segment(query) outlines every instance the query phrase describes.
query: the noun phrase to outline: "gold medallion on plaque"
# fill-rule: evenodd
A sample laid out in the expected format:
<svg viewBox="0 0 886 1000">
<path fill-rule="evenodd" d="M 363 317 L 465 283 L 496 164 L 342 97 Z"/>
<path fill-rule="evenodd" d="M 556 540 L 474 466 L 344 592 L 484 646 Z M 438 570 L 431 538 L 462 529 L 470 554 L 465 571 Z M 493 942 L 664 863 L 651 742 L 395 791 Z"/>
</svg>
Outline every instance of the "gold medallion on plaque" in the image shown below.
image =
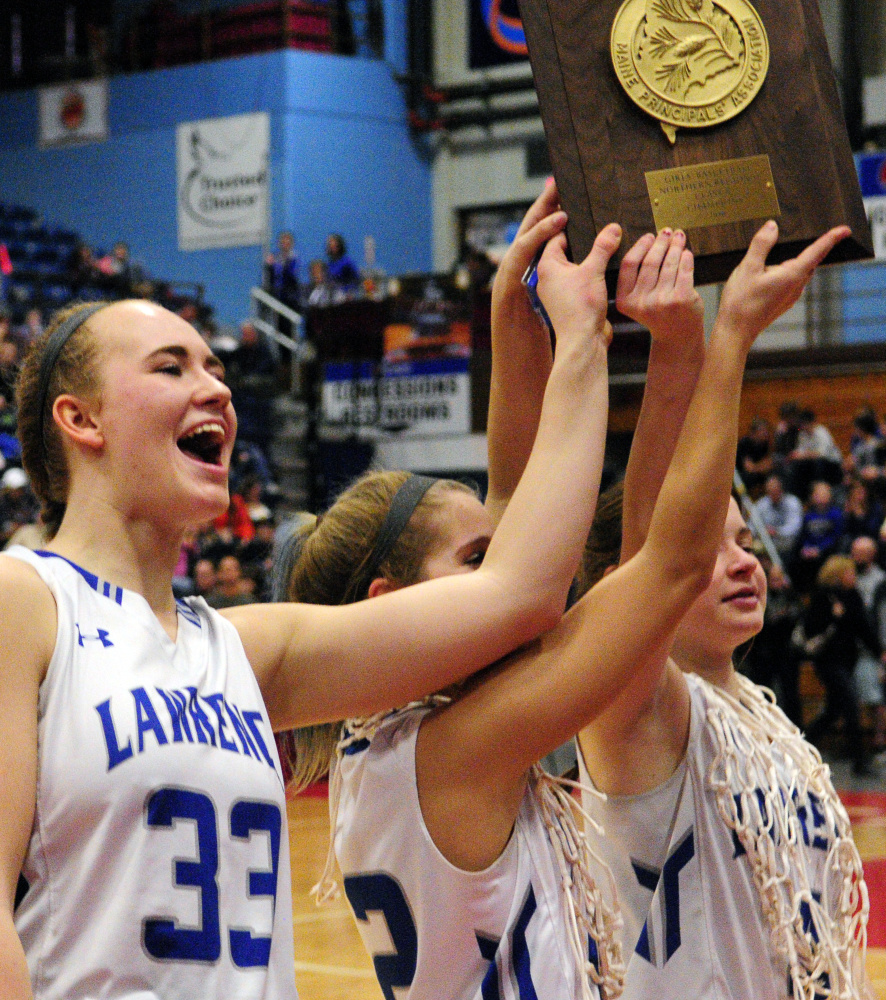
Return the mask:
<svg viewBox="0 0 886 1000">
<path fill-rule="evenodd" d="M 765 80 L 769 64 L 768 38 L 762 20 L 748 0 L 625 0 L 616 16 L 611 33 L 611 53 L 616 75 L 630 98 L 644 111 L 659 120 L 671 143 L 676 141 L 676 128 L 701 128 L 716 125 L 741 113 L 757 95 Z"/>
</svg>

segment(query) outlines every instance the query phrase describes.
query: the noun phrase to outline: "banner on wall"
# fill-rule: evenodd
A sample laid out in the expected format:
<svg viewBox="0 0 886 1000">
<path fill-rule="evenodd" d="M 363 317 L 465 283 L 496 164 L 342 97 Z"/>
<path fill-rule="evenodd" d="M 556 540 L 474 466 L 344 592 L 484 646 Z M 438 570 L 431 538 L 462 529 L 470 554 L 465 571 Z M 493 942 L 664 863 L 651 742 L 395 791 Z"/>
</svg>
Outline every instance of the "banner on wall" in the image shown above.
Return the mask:
<svg viewBox="0 0 886 1000">
<path fill-rule="evenodd" d="M 106 80 L 100 80 L 38 88 L 39 145 L 44 148 L 103 141 L 108 138 L 108 89 Z"/>
<path fill-rule="evenodd" d="M 529 58 L 525 36 L 516 0 L 469 0 L 469 69 L 481 69 L 525 61 Z"/>
<path fill-rule="evenodd" d="M 330 362 L 325 365 L 322 398 L 323 421 L 328 425 L 353 429 L 364 427 L 395 433 L 406 438 L 469 434 L 471 422 L 469 358 L 437 358 L 429 360 L 382 364 L 379 370 L 373 362 Z"/>
<path fill-rule="evenodd" d="M 886 259 L 886 151 L 857 156 L 860 183 L 866 211 L 871 228 L 876 259 Z"/>
<path fill-rule="evenodd" d="M 180 124 L 177 130 L 177 192 L 179 249 L 185 251 L 260 244 L 266 242 L 268 220 L 270 123 L 268 114 L 262 112 Z"/>
</svg>

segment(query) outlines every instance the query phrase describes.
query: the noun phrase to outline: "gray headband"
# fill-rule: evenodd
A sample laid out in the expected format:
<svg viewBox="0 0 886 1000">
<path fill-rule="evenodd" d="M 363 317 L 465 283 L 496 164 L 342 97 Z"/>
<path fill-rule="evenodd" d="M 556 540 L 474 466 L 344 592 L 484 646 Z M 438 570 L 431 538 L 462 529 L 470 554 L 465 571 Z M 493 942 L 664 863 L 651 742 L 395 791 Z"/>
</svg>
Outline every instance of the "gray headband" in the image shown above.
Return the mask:
<svg viewBox="0 0 886 1000">
<path fill-rule="evenodd" d="M 394 545 L 411 518 L 420 501 L 437 480 L 425 476 L 410 474 L 394 496 L 373 548 L 362 569 L 353 579 L 348 589 L 349 600 L 359 600 L 366 596 L 365 592 L 383 561 L 390 553 Z"/>
<path fill-rule="evenodd" d="M 50 335 L 41 360 L 38 376 L 39 410 L 41 441 L 45 453 L 45 434 L 44 421 L 51 377 L 61 352 L 73 333 L 89 318 L 110 303 L 101 302 L 82 306 L 64 320 Z"/>
</svg>

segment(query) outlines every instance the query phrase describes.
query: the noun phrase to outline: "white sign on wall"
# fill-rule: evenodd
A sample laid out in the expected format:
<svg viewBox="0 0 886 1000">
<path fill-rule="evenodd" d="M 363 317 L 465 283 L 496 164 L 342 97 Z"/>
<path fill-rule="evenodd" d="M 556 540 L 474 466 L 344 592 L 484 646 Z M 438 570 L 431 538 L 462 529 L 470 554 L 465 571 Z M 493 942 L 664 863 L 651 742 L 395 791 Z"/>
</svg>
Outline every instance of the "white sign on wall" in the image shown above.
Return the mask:
<svg viewBox="0 0 886 1000">
<path fill-rule="evenodd" d="M 407 437 L 428 437 L 469 433 L 471 418 L 469 360 L 465 358 L 436 359 L 383 365 L 376 376 L 372 362 L 347 362 L 329 363 L 325 366 L 322 399 L 323 420 L 328 424 L 354 428 L 373 427 Z"/>
<path fill-rule="evenodd" d="M 886 196 L 878 196 L 863 199 L 871 229 L 876 259 L 886 260 Z"/>
<path fill-rule="evenodd" d="M 90 81 L 38 88 L 39 143 L 41 147 L 50 147 L 104 141 L 108 134 L 108 95 L 107 80 Z"/>
<path fill-rule="evenodd" d="M 266 241 L 269 182 L 268 172 L 270 127 L 269 116 L 263 112 L 180 124 L 177 130 L 177 189 L 179 250 L 194 250 L 259 244 Z"/>
</svg>

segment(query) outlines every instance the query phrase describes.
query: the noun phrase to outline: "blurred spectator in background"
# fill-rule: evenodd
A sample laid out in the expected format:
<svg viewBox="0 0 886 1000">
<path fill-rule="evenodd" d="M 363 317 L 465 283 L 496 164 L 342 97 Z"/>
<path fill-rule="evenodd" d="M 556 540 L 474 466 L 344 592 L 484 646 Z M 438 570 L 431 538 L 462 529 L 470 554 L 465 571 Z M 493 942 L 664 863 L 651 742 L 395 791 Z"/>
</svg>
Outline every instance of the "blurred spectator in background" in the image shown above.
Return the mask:
<svg viewBox="0 0 886 1000">
<path fill-rule="evenodd" d="M 10 278 L 13 273 L 14 268 L 5 242 L 0 241 L 0 306 L 4 306 L 7 302 L 7 285 Z"/>
<path fill-rule="evenodd" d="M 239 546 L 251 540 L 255 532 L 254 526 L 249 514 L 247 506 L 242 496 L 238 493 L 232 491 L 228 510 L 214 521 L 214 527 L 224 542 L 230 541 L 234 547 L 231 551 L 235 551 Z M 201 551 L 206 553 L 206 547 L 201 545 Z M 220 554 L 215 561 L 220 561 Z"/>
<path fill-rule="evenodd" d="M 845 463 L 847 471 L 852 472 L 867 478 L 879 476 L 880 452 L 883 442 L 876 414 L 871 406 L 865 406 L 853 418 L 853 431 L 850 447 L 850 452 Z"/>
<path fill-rule="evenodd" d="M 364 238 L 364 265 L 361 271 L 361 288 L 363 296 L 379 302 L 387 296 L 387 277 L 385 271 L 378 265 L 376 255 L 376 245 L 374 237 L 367 234 Z"/>
<path fill-rule="evenodd" d="M 799 660 L 792 646 L 792 636 L 800 618 L 802 607 L 798 596 L 784 570 L 769 560 L 762 560 L 767 574 L 767 596 L 763 627 L 751 644 L 747 656 L 747 673 L 753 682 L 774 689 L 779 705 L 795 725 L 802 727 L 803 723 L 798 684 Z"/>
<path fill-rule="evenodd" d="M 270 254 L 266 255 L 264 263 L 264 289 L 292 310 L 299 311 L 301 306 L 300 261 L 294 246 L 294 240 L 291 232 L 285 231 L 278 235 L 278 251 L 276 255 Z M 291 337 L 291 322 L 280 316 L 278 330 Z"/>
<path fill-rule="evenodd" d="M 822 424 L 817 421 L 814 412 L 810 409 L 804 409 L 800 414 L 796 447 L 790 455 L 791 488 L 793 492 L 802 499 L 808 498 L 811 482 L 822 480 L 833 485 L 839 484 L 842 479 L 842 455 L 829 430 Z"/>
<path fill-rule="evenodd" d="M 824 710 L 808 728 L 807 739 L 818 745 L 836 721 L 842 717 L 854 774 L 863 775 L 871 773 L 868 750 L 862 738 L 859 719 L 859 704 L 854 675 L 860 643 L 864 644 L 878 661 L 882 656 L 882 647 L 865 611 L 861 596 L 856 588 L 855 564 L 848 555 L 831 555 L 819 570 L 809 607 L 804 617 L 805 653 L 812 658 L 818 676 L 825 688 L 826 700 Z"/>
<path fill-rule="evenodd" d="M 358 293 L 360 282 L 360 276 L 357 268 L 347 251 L 344 239 L 340 234 L 330 234 L 327 238 L 326 245 L 328 282 L 349 296 Z"/>
<path fill-rule="evenodd" d="M 876 563 L 877 553 L 877 543 L 873 537 L 861 536 L 854 539 L 851 546 L 850 555 L 856 568 L 856 586 L 867 609 L 872 609 L 875 593 L 880 585 L 886 580 L 886 572 Z"/>
<path fill-rule="evenodd" d="M 239 346 L 224 358 L 226 369 L 226 380 L 231 389 L 234 406 L 238 416 L 238 438 L 258 445 L 266 455 L 271 441 L 272 403 L 278 384 L 278 365 L 277 356 L 264 337 L 249 319 L 241 322 Z"/>
<path fill-rule="evenodd" d="M 253 603 L 253 598 L 248 594 L 252 587 L 244 581 L 240 560 L 234 555 L 227 555 L 219 560 L 216 572 L 216 582 L 214 587 L 205 597 L 208 604 L 214 608 L 219 609 Z"/>
<path fill-rule="evenodd" d="M 843 536 L 843 514 L 841 509 L 833 503 L 832 487 L 826 482 L 818 481 L 813 484 L 809 503 L 797 541 L 797 551 L 790 571 L 795 586 L 800 593 L 806 593 L 811 589 L 817 573 L 827 558 L 837 551 Z"/>
<path fill-rule="evenodd" d="M 239 485 L 238 491 L 243 498 L 250 518 L 254 524 L 272 517 L 272 512 L 265 503 L 263 497 L 263 487 L 261 481 L 256 477 L 248 477 L 243 479 Z"/>
<path fill-rule="evenodd" d="M 319 259 L 313 259 L 309 265 L 309 283 L 306 300 L 307 306 L 313 308 L 322 308 L 333 304 L 336 300 L 336 289 L 329 281 L 325 262 Z"/>
<path fill-rule="evenodd" d="M 773 441 L 774 470 L 781 474 L 787 488 L 791 489 L 792 485 L 788 478 L 790 470 L 790 455 L 796 450 L 800 421 L 800 407 L 796 401 L 784 401 L 779 408 L 779 419 L 776 425 Z"/>
<path fill-rule="evenodd" d="M 44 549 L 49 541 L 49 535 L 39 514 L 37 520 L 31 523 L 25 524 L 16 529 L 5 543 L 4 548 L 8 548 L 14 545 L 20 545 L 33 551 Z"/>
<path fill-rule="evenodd" d="M 15 383 L 19 365 L 19 349 L 16 341 L 9 339 L 0 339 L 0 432 L 15 434 L 16 427 Z"/>
<path fill-rule="evenodd" d="M 76 248 L 72 256 L 67 277 L 68 282 L 71 286 L 75 298 L 82 297 L 84 288 L 96 286 L 101 276 L 97 268 L 92 248 L 85 243 L 81 243 Z"/>
<path fill-rule="evenodd" d="M 216 571 L 215 566 L 212 560 L 203 556 L 194 563 L 193 574 L 194 594 L 205 598 L 214 588 L 216 584 Z"/>
<path fill-rule="evenodd" d="M 178 560 L 175 570 L 172 583 L 174 595 L 178 598 L 189 596 L 195 592 L 191 572 L 191 567 L 198 555 L 198 546 L 197 531 L 189 530 L 183 538 Z"/>
<path fill-rule="evenodd" d="M 271 471 L 267 458 L 259 446 L 243 440 L 237 440 L 231 464 L 231 488 L 235 491 L 239 492 L 246 488 L 244 484 L 253 479 L 257 479 L 261 482 L 264 492 L 274 496 L 279 491 L 277 485 L 273 481 Z"/>
<path fill-rule="evenodd" d="M 886 593 L 882 586 L 886 580 L 886 571 L 876 564 L 877 544 L 874 538 L 861 536 L 853 540 L 850 554 L 856 568 L 856 586 L 869 621 L 876 634 L 881 648 L 886 649 L 876 602 L 878 591 L 882 595 Z M 855 669 L 855 685 L 860 705 L 869 707 L 874 719 L 874 750 L 886 750 L 886 707 L 883 689 L 883 663 L 862 645 Z"/>
<path fill-rule="evenodd" d="M 269 513 L 265 516 L 254 519 L 255 536 L 241 548 L 240 558 L 246 572 L 254 579 L 256 586 L 254 596 L 256 600 L 265 601 L 270 600 L 271 593 L 270 584 L 273 568 L 274 543 L 276 526 L 273 516 Z"/>
<path fill-rule="evenodd" d="M 13 331 L 13 336 L 20 346 L 20 355 L 23 356 L 28 347 L 43 333 L 44 329 L 43 313 L 39 307 L 31 307 L 26 311 L 23 323 L 16 327 Z"/>
<path fill-rule="evenodd" d="M 870 489 L 867 483 L 854 478 L 850 483 L 843 508 L 843 550 L 848 552 L 854 539 L 863 536 L 876 538 L 884 519 L 883 507 L 879 501 L 871 498 Z"/>
<path fill-rule="evenodd" d="M 132 296 L 134 288 L 143 282 L 144 276 L 141 267 L 131 260 L 128 245 L 122 241 L 118 241 L 114 246 L 112 252 L 99 259 L 96 263 L 96 268 L 100 276 L 99 282 L 100 286 L 119 298 L 126 298 Z"/>
<path fill-rule="evenodd" d="M 203 527 L 199 533 L 198 542 L 200 557 L 210 560 L 215 568 L 223 556 L 236 553 L 239 549 L 240 544 L 231 527 L 227 526 L 218 527 L 213 523 Z"/>
<path fill-rule="evenodd" d="M 22 468 L 15 466 L 6 469 L 0 479 L 0 540 L 4 546 L 16 530 L 37 520 L 40 506 L 29 485 L 28 477 Z"/>
<path fill-rule="evenodd" d="M 788 560 L 793 553 L 794 547 L 803 524 L 804 510 L 799 498 L 785 491 L 780 478 L 776 475 L 770 475 L 765 481 L 765 494 L 755 503 L 755 509 L 766 529 L 777 551 L 783 560 Z"/>
<path fill-rule="evenodd" d="M 738 441 L 736 465 L 751 499 L 756 501 L 761 497 L 765 481 L 773 469 L 773 447 L 771 427 L 767 421 L 759 417 L 752 419 L 748 433 Z"/>
</svg>

